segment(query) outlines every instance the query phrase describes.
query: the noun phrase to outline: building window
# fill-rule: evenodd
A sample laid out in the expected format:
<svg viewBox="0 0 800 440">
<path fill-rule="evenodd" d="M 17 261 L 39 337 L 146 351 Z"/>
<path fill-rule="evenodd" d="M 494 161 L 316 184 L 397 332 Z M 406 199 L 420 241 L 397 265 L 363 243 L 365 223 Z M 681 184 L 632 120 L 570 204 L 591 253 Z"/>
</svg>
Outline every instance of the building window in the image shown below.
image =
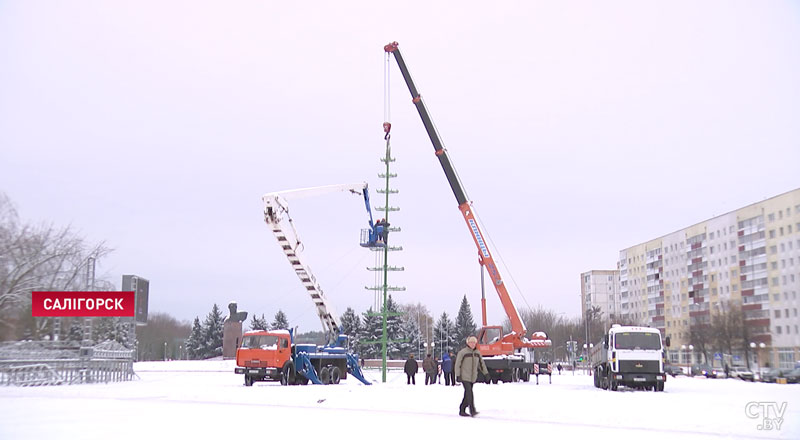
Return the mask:
<svg viewBox="0 0 800 440">
<path fill-rule="evenodd" d="M 770 239 L 774 239 L 775 237 L 775 230 L 773 229 L 769 231 L 769 237 Z"/>
<path fill-rule="evenodd" d="M 775 310 L 774 313 L 776 319 L 779 319 L 781 317 L 780 310 Z"/>
<path fill-rule="evenodd" d="M 770 247 L 770 253 L 772 254 L 776 254 L 777 252 L 777 246 L 774 245 Z"/>
<path fill-rule="evenodd" d="M 788 349 L 778 349 L 779 367 L 780 368 L 790 369 L 794 368 L 795 357 L 794 354 L 794 349 L 790 348 Z M 780 332 L 777 333 L 780 334 Z"/>
<path fill-rule="evenodd" d="M 782 327 L 780 326 L 776 326 L 776 333 L 780 335 L 782 334 Z"/>
<path fill-rule="evenodd" d="M 778 286 L 779 284 L 779 278 L 777 277 L 773 277 L 772 280 L 772 285 L 774 286 Z"/>
<path fill-rule="evenodd" d="M 768 215 L 768 220 L 769 222 L 773 222 L 775 219 L 775 215 L 776 214 L 772 213 Z"/>
</svg>

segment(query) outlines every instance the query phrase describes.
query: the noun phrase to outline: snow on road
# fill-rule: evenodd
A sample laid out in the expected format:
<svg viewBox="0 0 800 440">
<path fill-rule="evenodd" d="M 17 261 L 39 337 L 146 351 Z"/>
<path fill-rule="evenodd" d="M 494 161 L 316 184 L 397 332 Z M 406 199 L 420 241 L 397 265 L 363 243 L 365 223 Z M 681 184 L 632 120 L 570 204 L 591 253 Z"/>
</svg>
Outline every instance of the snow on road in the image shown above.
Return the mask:
<svg viewBox="0 0 800 440">
<path fill-rule="evenodd" d="M 475 419 L 456 416 L 463 388 L 440 385 L 423 386 L 424 377 L 418 374 L 416 387 L 406 385 L 403 373 L 390 370 L 387 383 L 380 383 L 380 371 L 368 370 L 365 374 L 377 384 L 368 387 L 351 378 L 336 386 L 283 386 L 269 382 L 256 383 L 253 387 L 243 387 L 243 376 L 233 374 L 233 361 L 179 361 L 138 363 L 134 365 L 140 379 L 133 382 L 30 388 L 0 387 L 0 439 L 72 438 L 76 439 L 181 438 L 267 438 L 309 435 L 334 438 L 363 437 L 407 438 L 411 436 L 448 434 L 450 439 L 456 436 L 552 438 L 674 439 L 719 438 L 800 439 L 800 385 L 780 385 L 681 377 L 668 379 L 665 393 L 637 391 L 612 392 L 595 389 L 589 375 L 555 375 L 550 385 L 545 375 L 538 386 L 534 382 L 475 386 L 476 403 L 480 414 Z M 762 418 L 749 418 L 745 409 L 749 402 L 787 403 L 780 430 L 761 430 Z"/>
</svg>

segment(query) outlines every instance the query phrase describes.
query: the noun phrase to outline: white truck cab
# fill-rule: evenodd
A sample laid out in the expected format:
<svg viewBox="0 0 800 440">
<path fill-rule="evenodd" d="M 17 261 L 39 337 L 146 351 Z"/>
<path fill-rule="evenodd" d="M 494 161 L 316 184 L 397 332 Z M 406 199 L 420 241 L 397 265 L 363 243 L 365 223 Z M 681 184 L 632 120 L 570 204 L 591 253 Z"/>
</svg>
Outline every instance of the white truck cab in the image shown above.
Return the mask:
<svg viewBox="0 0 800 440">
<path fill-rule="evenodd" d="M 660 331 L 654 328 L 635 326 L 622 326 L 614 324 L 600 343 L 593 346 L 592 361 L 595 377 L 594 381 L 596 387 L 616 391 L 620 385 L 627 387 L 658 391 L 663 391 L 666 378 L 664 371 L 664 351 Z"/>
</svg>

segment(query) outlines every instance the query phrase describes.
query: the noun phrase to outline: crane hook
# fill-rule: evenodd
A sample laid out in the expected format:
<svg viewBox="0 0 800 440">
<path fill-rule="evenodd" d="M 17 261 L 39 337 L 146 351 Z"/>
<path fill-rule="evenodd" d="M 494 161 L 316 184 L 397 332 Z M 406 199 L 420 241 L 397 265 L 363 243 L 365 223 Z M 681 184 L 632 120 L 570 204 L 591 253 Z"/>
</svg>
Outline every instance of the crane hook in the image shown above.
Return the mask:
<svg viewBox="0 0 800 440">
<path fill-rule="evenodd" d="M 384 140 L 388 140 L 390 136 L 391 124 L 390 122 L 385 122 L 383 123 L 383 127 L 385 134 Z"/>
</svg>

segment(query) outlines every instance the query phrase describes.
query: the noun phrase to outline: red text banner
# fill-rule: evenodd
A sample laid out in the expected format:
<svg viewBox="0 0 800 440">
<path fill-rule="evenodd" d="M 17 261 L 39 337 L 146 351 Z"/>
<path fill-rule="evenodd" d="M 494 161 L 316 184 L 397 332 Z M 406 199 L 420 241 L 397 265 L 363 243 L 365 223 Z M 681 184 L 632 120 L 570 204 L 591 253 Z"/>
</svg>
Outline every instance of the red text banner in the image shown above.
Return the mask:
<svg viewBox="0 0 800 440">
<path fill-rule="evenodd" d="M 105 316 L 122 317 L 133 317 L 135 313 L 135 291 L 79 291 L 59 292 L 33 291 L 32 296 L 32 316 L 37 317 L 101 317 Z"/>
</svg>

